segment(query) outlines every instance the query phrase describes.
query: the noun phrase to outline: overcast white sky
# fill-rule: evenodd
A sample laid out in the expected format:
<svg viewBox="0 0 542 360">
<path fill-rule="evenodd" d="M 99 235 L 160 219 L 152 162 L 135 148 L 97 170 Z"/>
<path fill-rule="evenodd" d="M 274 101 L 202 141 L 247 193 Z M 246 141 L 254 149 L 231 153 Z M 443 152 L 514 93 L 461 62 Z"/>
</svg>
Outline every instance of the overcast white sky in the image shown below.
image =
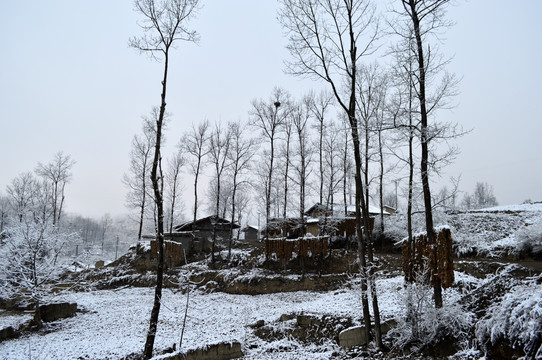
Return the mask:
<svg viewBox="0 0 542 360">
<path fill-rule="evenodd" d="M 37 1 L 4 1 L 0 3 L 0 41 L 2 48 L 0 64 L 0 193 L 5 193 L 5 186 L 21 172 L 33 170 L 38 162 L 48 162 L 60 149 L 77 161 L 73 171 L 73 180 L 67 190 L 67 211 L 98 217 L 107 212 L 114 214 L 125 213 L 125 189 L 120 181 L 126 169 L 132 136 L 140 131 L 141 120 L 159 100 L 162 65 L 127 47 L 128 37 L 142 33 L 136 24 L 138 17 L 130 0 Z M 542 21 L 542 1 L 471 0 L 458 2 L 448 15 L 458 23 L 447 34 L 443 51 L 456 57 L 448 69 L 463 78 L 455 110 L 441 115 L 455 120 L 474 131 L 457 142 L 463 152 L 447 173 L 454 176 L 462 175 L 461 190 L 472 191 L 476 181 L 484 181 L 494 186 L 495 194 L 501 204 L 519 203 L 528 198 L 542 201 L 542 123 L 539 108 L 542 97 Z M 252 98 L 267 98 L 274 86 L 281 86 L 298 96 L 322 85 L 296 79 L 283 73 L 283 61 L 288 58 L 282 31 L 276 19 L 277 2 L 270 0 L 207 0 L 193 24 L 202 37 L 199 45 L 183 43 L 172 54 L 167 101 L 172 118 L 167 135 L 169 144 L 173 146 L 186 128 L 204 119 L 226 121 L 246 118 Z"/>
</svg>

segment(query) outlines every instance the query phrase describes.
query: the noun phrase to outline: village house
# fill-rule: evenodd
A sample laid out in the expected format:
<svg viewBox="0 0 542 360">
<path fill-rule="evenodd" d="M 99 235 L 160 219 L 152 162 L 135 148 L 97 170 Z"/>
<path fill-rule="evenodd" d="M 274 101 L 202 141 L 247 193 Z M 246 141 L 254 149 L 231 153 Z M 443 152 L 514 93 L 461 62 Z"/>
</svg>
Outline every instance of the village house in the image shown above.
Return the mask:
<svg viewBox="0 0 542 360">
<path fill-rule="evenodd" d="M 355 237 L 356 233 L 355 206 L 349 205 L 345 206 L 341 204 L 334 204 L 327 206 L 317 203 L 312 206 L 304 213 L 305 217 L 302 225 L 299 218 L 276 218 L 270 219 L 268 227 L 261 232 L 264 236 L 267 230 L 269 234 L 269 238 L 278 238 L 283 237 L 291 239 L 301 237 L 308 234 L 315 236 L 321 236 L 323 235 L 347 239 Z M 372 232 L 375 217 L 380 216 L 380 209 L 370 205 L 369 212 L 369 221 Z M 382 214 L 386 217 L 392 215 L 385 207 Z M 304 232 L 300 229 L 304 226 Z"/>
<path fill-rule="evenodd" d="M 231 230 L 235 230 L 240 228 L 240 226 L 220 217 L 212 216 L 202 218 L 181 224 L 174 227 L 174 232 L 164 234 L 164 254 L 166 263 L 170 266 L 176 266 L 184 263 L 184 256 L 190 257 L 194 254 L 207 253 L 211 251 L 214 232 L 216 228 L 216 235 L 217 245 L 230 238 Z M 150 243 L 151 247 L 151 253 L 155 258 L 157 255 L 157 244 L 153 236 Z"/>
<path fill-rule="evenodd" d="M 246 242 L 258 240 L 260 239 L 259 234 L 258 235 L 259 230 L 257 226 L 249 225 L 247 225 L 241 230 L 244 234 L 244 239 Z"/>
</svg>

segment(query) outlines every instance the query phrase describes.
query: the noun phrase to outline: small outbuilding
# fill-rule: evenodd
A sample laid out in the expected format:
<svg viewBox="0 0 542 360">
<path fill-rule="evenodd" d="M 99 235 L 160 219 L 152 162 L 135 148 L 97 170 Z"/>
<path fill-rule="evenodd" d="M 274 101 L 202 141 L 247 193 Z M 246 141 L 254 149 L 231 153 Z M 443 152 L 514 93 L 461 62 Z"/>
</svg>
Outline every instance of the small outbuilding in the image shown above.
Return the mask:
<svg viewBox="0 0 542 360">
<path fill-rule="evenodd" d="M 259 240 L 259 234 L 258 236 L 259 231 L 257 227 L 258 226 L 249 225 L 247 225 L 241 230 L 244 234 L 244 240 L 250 241 L 255 240 Z"/>
</svg>

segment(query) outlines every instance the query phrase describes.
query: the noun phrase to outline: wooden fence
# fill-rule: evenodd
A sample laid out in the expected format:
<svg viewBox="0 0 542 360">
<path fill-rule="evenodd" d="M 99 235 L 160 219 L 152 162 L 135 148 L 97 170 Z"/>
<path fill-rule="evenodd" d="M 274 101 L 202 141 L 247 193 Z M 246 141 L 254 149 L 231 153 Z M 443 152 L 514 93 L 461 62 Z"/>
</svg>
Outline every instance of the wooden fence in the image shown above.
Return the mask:
<svg viewBox="0 0 542 360">
<path fill-rule="evenodd" d="M 440 278 L 443 289 L 453 286 L 454 278 L 453 252 L 452 245 L 453 242 L 450 229 L 444 228 L 437 233 L 436 250 L 436 255 L 434 244 L 429 244 L 426 233 L 414 236 L 410 259 L 408 255 L 408 241 L 404 240 L 402 248 L 402 262 L 404 274 L 408 274 L 411 265 L 414 274 L 423 274 L 425 278 L 433 284 L 436 278 Z"/>
<path fill-rule="evenodd" d="M 323 258 L 328 256 L 329 252 L 329 237 L 325 236 L 326 237 L 318 237 L 289 239 L 284 238 L 270 239 L 265 239 L 264 242 L 266 258 L 269 259 L 274 253 L 277 258 L 288 260 L 292 259 L 294 253 L 301 258 L 306 258 L 320 256 Z"/>
</svg>

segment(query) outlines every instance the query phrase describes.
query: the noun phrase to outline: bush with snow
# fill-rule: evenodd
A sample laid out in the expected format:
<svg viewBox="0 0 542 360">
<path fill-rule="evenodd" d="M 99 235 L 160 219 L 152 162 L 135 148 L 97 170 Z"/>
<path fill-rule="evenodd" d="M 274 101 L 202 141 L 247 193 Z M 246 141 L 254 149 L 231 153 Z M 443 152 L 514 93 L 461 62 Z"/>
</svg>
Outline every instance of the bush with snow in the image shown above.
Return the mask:
<svg viewBox="0 0 542 360">
<path fill-rule="evenodd" d="M 515 287 L 507 294 L 503 298 L 500 302 L 494 304 L 488 309 L 487 314 L 476 326 L 476 337 L 481 346 L 484 348 L 489 344 L 493 345 L 502 340 L 507 340 L 513 348 L 522 347 L 528 358 L 538 358 L 542 357 L 542 282 L 542 276 Z"/>
<path fill-rule="evenodd" d="M 63 271 L 62 262 L 67 260 L 61 255 L 65 243 L 71 239 L 71 235 L 61 232 L 48 221 L 40 220 L 24 220 L 14 224 L 7 229 L 7 235 L 0 246 L 0 288 L 3 297 L 14 298 L 38 305 L 42 298 L 49 293 L 48 287 L 58 276 Z"/>
<path fill-rule="evenodd" d="M 465 340 L 467 337 L 467 332 L 472 327 L 474 317 L 472 313 L 468 312 L 457 302 L 451 303 L 445 302 L 443 308 L 435 308 L 432 296 L 433 291 L 432 287 L 418 276 L 416 282 L 407 284 L 401 295 L 402 305 L 397 317 L 396 316 L 397 326 L 388 333 L 393 341 L 394 347 L 398 349 L 412 348 L 415 352 L 423 350 L 427 345 L 434 344 L 444 339 Z"/>
<path fill-rule="evenodd" d="M 534 256 L 538 257 L 542 256 L 542 221 L 541 221 L 529 226 L 525 226 L 516 233 L 517 244 L 517 248 L 518 252 L 525 254 L 531 254 Z"/>
</svg>

